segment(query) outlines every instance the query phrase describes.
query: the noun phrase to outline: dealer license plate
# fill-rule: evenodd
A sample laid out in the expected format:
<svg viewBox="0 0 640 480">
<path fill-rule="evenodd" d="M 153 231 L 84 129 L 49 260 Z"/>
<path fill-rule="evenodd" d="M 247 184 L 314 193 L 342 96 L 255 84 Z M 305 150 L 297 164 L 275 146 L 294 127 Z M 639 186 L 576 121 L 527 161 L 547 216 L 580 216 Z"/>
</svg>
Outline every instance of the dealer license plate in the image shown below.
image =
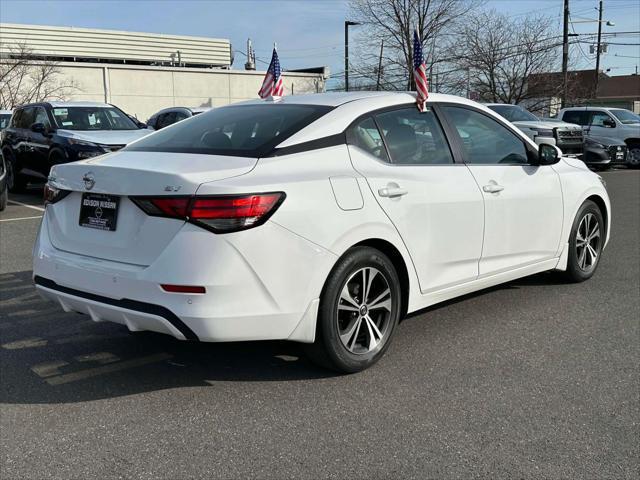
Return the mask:
<svg viewBox="0 0 640 480">
<path fill-rule="evenodd" d="M 111 195 L 88 193 L 83 193 L 82 198 L 80 211 L 79 226 L 108 231 L 116 231 L 116 226 L 118 209 L 120 197 Z"/>
</svg>

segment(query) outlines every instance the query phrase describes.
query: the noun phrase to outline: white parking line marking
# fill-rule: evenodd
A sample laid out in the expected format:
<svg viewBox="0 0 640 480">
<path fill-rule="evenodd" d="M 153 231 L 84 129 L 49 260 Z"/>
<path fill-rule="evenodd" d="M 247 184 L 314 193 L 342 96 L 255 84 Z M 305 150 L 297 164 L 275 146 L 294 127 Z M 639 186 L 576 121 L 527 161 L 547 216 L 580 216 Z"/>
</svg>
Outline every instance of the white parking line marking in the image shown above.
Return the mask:
<svg viewBox="0 0 640 480">
<path fill-rule="evenodd" d="M 40 347 L 47 345 L 48 341 L 44 339 L 37 337 L 33 337 L 35 338 L 30 338 L 16 341 L 3 344 L 1 347 L 5 349 L 11 350 Z"/>
<path fill-rule="evenodd" d="M 24 217 L 5 219 L 0 219 L 0 222 L 5 222 L 16 221 L 25 220 L 38 219 L 43 217 L 41 216 L 32 216 L 30 217 Z"/>
<path fill-rule="evenodd" d="M 116 363 L 112 363 L 93 368 L 61 375 L 54 376 L 44 379 L 48 384 L 54 386 L 82 380 L 105 374 L 111 373 L 162 361 L 172 358 L 172 355 L 165 353 L 154 354 L 149 356 Z"/>
<path fill-rule="evenodd" d="M 9 200 L 8 203 L 17 205 L 33 209 L 39 211 L 43 212 L 46 210 L 43 208 L 32 205 L 27 204 L 13 200 Z"/>
</svg>

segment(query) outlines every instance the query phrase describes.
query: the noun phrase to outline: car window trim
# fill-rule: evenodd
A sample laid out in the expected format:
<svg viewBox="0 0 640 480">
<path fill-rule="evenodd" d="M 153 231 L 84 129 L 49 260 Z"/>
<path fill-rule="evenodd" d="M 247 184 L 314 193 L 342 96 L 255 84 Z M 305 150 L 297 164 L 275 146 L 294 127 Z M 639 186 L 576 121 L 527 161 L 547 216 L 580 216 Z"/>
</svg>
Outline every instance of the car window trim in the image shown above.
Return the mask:
<svg viewBox="0 0 640 480">
<path fill-rule="evenodd" d="M 501 120 L 482 110 L 471 105 L 462 104 L 453 102 L 439 102 L 440 107 L 454 107 L 466 109 L 480 114 L 498 123 L 512 133 L 517 139 L 521 141 L 527 154 L 527 163 L 473 163 L 468 161 L 465 148 L 461 138 L 446 112 L 442 108 L 442 114 L 448 124 L 451 128 L 454 142 L 457 143 L 463 159 L 464 164 L 468 166 L 512 166 L 521 167 L 527 165 L 536 166 L 536 163 L 532 160 L 538 157 L 538 153 L 528 142 L 524 140 L 519 132 L 515 129 Z"/>
</svg>

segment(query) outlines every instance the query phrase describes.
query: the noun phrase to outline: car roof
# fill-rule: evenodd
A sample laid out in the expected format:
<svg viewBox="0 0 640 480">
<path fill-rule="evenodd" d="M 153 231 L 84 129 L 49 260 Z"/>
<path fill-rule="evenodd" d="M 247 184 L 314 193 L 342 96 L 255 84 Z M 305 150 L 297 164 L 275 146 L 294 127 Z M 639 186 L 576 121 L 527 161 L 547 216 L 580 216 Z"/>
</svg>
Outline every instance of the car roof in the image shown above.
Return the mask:
<svg viewBox="0 0 640 480">
<path fill-rule="evenodd" d="M 415 101 L 416 93 L 403 91 L 394 92 L 370 91 L 359 91 L 357 92 L 337 92 L 295 95 L 264 99 L 258 99 L 245 101 L 232 104 L 237 105 L 263 104 L 267 102 L 272 102 L 280 104 L 300 104 L 335 107 L 354 102 L 365 102 L 378 103 L 382 100 L 384 103 L 399 104 Z M 428 101 L 461 103 L 478 106 L 478 103 L 461 97 L 451 95 L 435 93 L 430 93 Z"/>
<path fill-rule="evenodd" d="M 357 118 L 376 110 L 403 105 L 415 105 L 416 99 L 416 92 L 359 92 L 337 93 L 286 96 L 276 100 L 253 100 L 240 103 L 246 105 L 266 103 L 315 105 L 335 107 L 332 110 L 284 141 L 279 147 L 285 147 L 314 140 L 342 132 Z M 485 105 L 476 102 L 462 97 L 436 93 L 430 93 L 425 105 L 437 102 L 471 106 L 484 111 L 493 116 L 499 116 Z"/>
<path fill-rule="evenodd" d="M 52 108 L 73 107 L 101 107 L 108 108 L 113 106 L 109 104 L 101 102 L 81 101 L 70 101 L 66 102 L 54 101 L 50 101 L 48 102 L 44 102 L 49 104 Z"/>
</svg>

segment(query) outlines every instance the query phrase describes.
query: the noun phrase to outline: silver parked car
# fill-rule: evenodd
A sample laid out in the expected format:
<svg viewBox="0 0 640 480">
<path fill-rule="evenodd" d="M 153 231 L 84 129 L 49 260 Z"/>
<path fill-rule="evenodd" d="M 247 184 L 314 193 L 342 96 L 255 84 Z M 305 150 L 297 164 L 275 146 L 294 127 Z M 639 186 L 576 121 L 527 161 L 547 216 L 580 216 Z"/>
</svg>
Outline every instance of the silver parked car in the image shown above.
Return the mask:
<svg viewBox="0 0 640 480">
<path fill-rule="evenodd" d="M 583 151 L 583 133 L 580 126 L 575 124 L 563 122 L 542 120 L 519 105 L 507 104 L 486 104 L 486 106 L 508 120 L 512 123 L 537 143 L 549 143 L 557 146 L 566 154 L 581 154 Z"/>
<path fill-rule="evenodd" d="M 209 110 L 213 107 L 197 107 L 193 108 L 185 107 L 169 107 L 156 113 L 149 118 L 146 123 L 149 128 L 154 130 L 158 130 L 173 124 L 179 121 L 186 119 Z"/>
</svg>

